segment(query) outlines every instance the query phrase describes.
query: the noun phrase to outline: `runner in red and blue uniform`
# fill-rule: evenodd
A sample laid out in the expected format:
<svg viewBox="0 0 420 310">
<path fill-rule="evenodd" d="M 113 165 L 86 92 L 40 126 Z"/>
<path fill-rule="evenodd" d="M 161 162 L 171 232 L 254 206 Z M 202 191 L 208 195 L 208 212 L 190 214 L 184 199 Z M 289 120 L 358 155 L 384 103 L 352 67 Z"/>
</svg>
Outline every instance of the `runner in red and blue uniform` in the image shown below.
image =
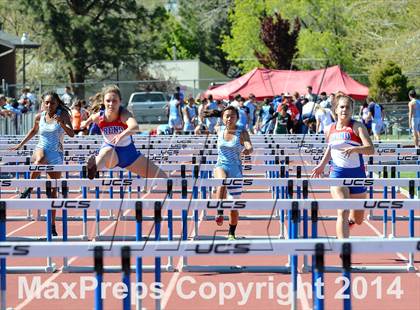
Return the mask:
<svg viewBox="0 0 420 310">
<path fill-rule="evenodd" d="M 365 169 L 362 155 L 372 155 L 374 152 L 374 148 L 366 128 L 363 124 L 352 119 L 354 101 L 349 96 L 338 96 L 335 101 L 334 108 L 336 115 L 337 122 L 332 124 L 327 128 L 325 133 L 328 141 L 328 146 L 321 162 L 312 172 L 312 177 L 317 177 L 321 176 L 327 163 L 331 160 L 331 165 L 330 178 L 366 178 Z M 363 221 L 364 210 L 338 210 L 336 229 L 338 238 L 349 238 L 349 225 L 356 223 L 360 225 Z M 331 186 L 331 193 L 333 199 L 362 199 L 366 198 L 366 187 L 357 187 Z"/>
<path fill-rule="evenodd" d="M 112 85 L 104 88 L 103 93 L 102 91 L 105 110 L 95 114 L 91 115 L 87 121 L 82 123 L 82 127 L 88 127 L 92 122 L 98 124 L 104 138 L 104 142 L 97 156 L 91 156 L 88 161 L 88 176 L 91 180 L 95 177 L 97 169 L 101 169 L 104 167 L 111 169 L 117 166 L 126 169 L 143 177 L 156 178 L 165 178 L 168 176 L 153 163 L 136 150 L 132 137 L 133 134 L 137 133 L 139 129 L 138 124 L 132 114 L 127 110 L 121 106 L 121 96 L 119 87 Z"/>
</svg>

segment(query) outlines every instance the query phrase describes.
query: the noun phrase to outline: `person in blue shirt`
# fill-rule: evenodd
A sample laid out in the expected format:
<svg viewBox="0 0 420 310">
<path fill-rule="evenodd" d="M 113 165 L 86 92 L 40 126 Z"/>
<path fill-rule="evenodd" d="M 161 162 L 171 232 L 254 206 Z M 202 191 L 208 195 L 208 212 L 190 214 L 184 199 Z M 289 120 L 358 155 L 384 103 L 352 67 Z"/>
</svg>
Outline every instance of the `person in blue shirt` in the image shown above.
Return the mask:
<svg viewBox="0 0 420 310">
<path fill-rule="evenodd" d="M 183 125 L 182 112 L 181 107 L 181 103 L 180 98 L 178 93 L 174 93 L 173 97 L 168 104 L 168 110 L 169 114 L 168 119 L 168 124 L 171 129 L 173 133 L 182 133 Z"/>
<path fill-rule="evenodd" d="M 207 99 L 208 99 L 207 103 L 203 108 L 203 112 L 206 111 L 216 111 L 218 110 L 218 106 L 217 101 L 213 100 L 213 99 L 212 95 L 209 95 Z M 218 119 L 217 117 L 210 117 L 206 119 L 206 123 L 207 129 L 209 133 L 214 133 L 215 127 L 217 125 Z"/>
<path fill-rule="evenodd" d="M 249 129 L 248 128 L 249 119 L 249 115 L 250 113 L 249 108 L 244 105 L 245 101 L 243 97 L 239 97 L 241 98 L 238 98 L 238 107 L 239 117 L 237 122 L 237 126 L 245 130 Z"/>
<path fill-rule="evenodd" d="M 184 107 L 183 111 L 184 123 L 184 129 L 183 127 L 184 134 L 193 134 L 196 127 L 197 120 L 198 116 L 198 112 L 197 108 L 195 104 L 195 101 L 193 97 L 189 97 L 191 98 L 188 98 L 188 104 Z"/>
<path fill-rule="evenodd" d="M 263 105 L 260 110 L 258 119 L 257 124 L 257 128 L 260 133 L 265 134 L 272 133 L 274 126 L 274 122 L 275 118 L 273 116 L 275 112 L 275 111 L 269 99 L 266 98 Z"/>
<path fill-rule="evenodd" d="M 379 141 L 380 140 L 380 136 L 384 127 L 384 109 L 382 105 L 377 103 L 372 100 L 371 101 L 368 107 L 369 111 L 369 117 L 372 121 L 372 129 L 373 135 L 375 140 Z"/>
<path fill-rule="evenodd" d="M 251 93 L 248 98 L 248 100 L 243 105 L 249 109 L 249 116 L 248 129 L 250 133 L 255 133 L 254 131 L 254 127 L 256 123 L 256 111 L 257 107 L 256 104 L 256 100 L 255 95 Z"/>
</svg>

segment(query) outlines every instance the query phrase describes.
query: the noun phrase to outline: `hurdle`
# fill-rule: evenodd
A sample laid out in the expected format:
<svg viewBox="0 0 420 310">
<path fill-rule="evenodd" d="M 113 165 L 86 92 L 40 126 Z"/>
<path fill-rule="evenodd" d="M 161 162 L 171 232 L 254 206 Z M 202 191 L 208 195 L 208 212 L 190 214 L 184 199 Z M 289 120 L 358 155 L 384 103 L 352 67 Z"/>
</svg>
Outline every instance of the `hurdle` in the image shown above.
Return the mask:
<svg viewBox="0 0 420 310">
<path fill-rule="evenodd" d="M 251 206 L 244 209 L 251 210 L 255 209 L 259 210 L 276 208 L 277 209 L 292 209 L 292 205 L 297 204 L 299 207 L 304 209 L 309 207 L 313 201 L 309 200 L 263 200 L 248 200 L 244 202 L 246 207 L 248 202 Z M 219 207 L 218 200 L 206 200 L 198 199 L 191 202 L 184 199 L 168 199 L 163 203 L 162 208 L 165 206 L 169 209 L 186 210 L 190 207 L 195 209 L 199 208 L 203 209 L 214 208 L 213 205 Z M 80 200 L 79 205 L 88 209 L 116 209 L 116 199 L 91 199 L 89 200 Z M 46 209 L 50 209 L 58 206 L 63 209 L 67 209 L 72 205 L 66 206 L 66 199 L 41 199 L 37 200 L 32 200 L 31 204 L 33 208 Z M 364 200 L 352 200 L 341 202 L 346 209 L 363 208 L 369 207 L 368 203 Z M 391 203 L 396 203 L 399 207 L 401 204 L 401 209 L 411 208 L 416 210 L 420 207 L 417 201 L 413 200 L 392 200 Z M 25 201 L 12 199 L 6 199 L 2 201 L 8 206 L 7 209 L 23 209 L 27 208 Z M 134 209 L 139 200 L 128 199 L 121 201 L 121 209 Z M 155 208 L 156 203 L 161 201 L 145 199 L 141 201 L 142 207 L 151 209 Z M 319 200 L 319 204 L 323 206 L 322 208 L 329 209 L 335 209 L 335 202 L 330 200 Z M 216 181 L 219 179 L 207 179 L 210 181 Z M 385 203 L 390 203 L 390 200 L 385 200 Z M 388 179 L 381 179 L 382 183 Z M 381 202 L 375 199 L 376 203 L 381 203 Z M 187 225 L 184 220 L 182 225 Z M 136 215 L 137 219 L 140 216 Z"/>
<path fill-rule="evenodd" d="M 420 238 L 402 238 L 377 241 L 373 240 L 335 240 L 325 239 L 307 240 L 235 241 L 235 243 L 228 243 L 216 240 L 210 241 L 181 241 L 174 250 L 173 241 L 123 242 L 112 243 L 104 242 L 96 242 L 88 244 L 79 242 L 64 242 L 51 244 L 47 242 L 34 244 L 5 242 L 0 253 L 1 281 L 0 293 L 2 309 L 6 309 L 7 303 L 6 296 L 6 260 L 15 257 L 45 257 L 45 251 L 56 257 L 61 257 L 70 251 L 80 257 L 93 257 L 94 270 L 98 284 L 102 283 L 103 275 L 103 257 L 121 257 L 121 266 L 119 270 L 123 276 L 123 282 L 126 286 L 126 295 L 122 300 L 123 310 L 130 310 L 131 290 L 129 261 L 131 256 L 138 258 L 148 257 L 159 257 L 164 255 L 191 256 L 264 255 L 274 255 L 287 254 L 292 255 L 313 254 L 316 259 L 315 271 L 311 281 L 315 284 L 324 283 L 323 276 L 325 271 L 324 260 L 325 254 L 341 253 L 343 257 L 343 265 L 341 269 L 346 278 L 351 281 L 349 265 L 352 254 L 363 253 L 388 253 L 397 251 L 420 252 Z M 95 289 L 95 310 L 102 310 L 104 301 L 101 292 L 101 286 L 97 285 Z M 314 306 L 318 309 L 324 309 L 324 295 L 316 291 L 314 295 Z M 348 310 L 351 306 L 351 299 L 346 297 L 343 301 L 343 308 Z M 297 301 L 297 289 L 292 290 L 292 309 Z M 291 275 L 293 288 L 297 288 L 297 274 Z M 156 269 L 155 277 L 156 282 L 161 285 L 160 271 Z M 312 287 L 323 292 L 324 285 L 315 285 Z M 156 299 L 155 307 L 160 310 L 160 299 Z M 143 278 L 136 277 L 136 288 Z M 142 302 L 137 294 L 137 309 Z"/>
</svg>

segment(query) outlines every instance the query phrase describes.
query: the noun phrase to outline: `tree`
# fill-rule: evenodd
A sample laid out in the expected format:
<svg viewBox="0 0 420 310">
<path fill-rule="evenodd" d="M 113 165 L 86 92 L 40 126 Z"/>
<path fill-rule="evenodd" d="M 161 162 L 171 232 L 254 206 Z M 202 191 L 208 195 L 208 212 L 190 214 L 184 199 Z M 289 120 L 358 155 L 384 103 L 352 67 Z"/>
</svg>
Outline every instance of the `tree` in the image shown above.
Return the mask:
<svg viewBox="0 0 420 310">
<path fill-rule="evenodd" d="M 112 70 L 122 63 L 131 64 L 133 68 L 138 68 L 143 64 L 147 62 L 158 38 L 160 25 L 166 14 L 163 8 L 158 7 L 150 13 L 135 0 L 88 0 L 84 1 L 74 0 L 61 1 L 57 0 L 50 1 L 36 0 L 20 0 L 23 6 L 27 8 L 26 16 L 33 16 L 34 22 L 39 24 L 42 29 L 42 35 L 37 36 L 36 40 L 49 48 L 49 56 L 62 58 L 65 62 L 63 70 L 67 72 L 70 82 L 74 83 L 75 93 L 83 97 L 84 91 L 83 83 L 90 73 L 96 70 Z"/>
<path fill-rule="evenodd" d="M 323 67 L 328 59 L 330 65 L 338 64 L 345 70 L 354 71 L 353 60 L 354 56 L 347 39 L 347 29 L 352 26 L 354 17 L 346 7 L 352 2 L 350 0 L 336 1 L 319 0 L 315 1 L 301 0 L 292 1 L 286 0 L 237 0 L 228 18 L 232 24 L 231 36 L 225 37 L 222 47 L 230 60 L 238 62 L 243 71 L 247 71 L 256 66 L 261 66 L 261 60 L 254 56 L 254 51 L 257 51 L 257 55 L 266 55 L 269 51 L 259 36 L 260 18 L 265 14 L 270 17 L 280 11 L 282 17 L 292 22 L 298 17 L 301 24 L 301 30 L 299 34 L 297 44 L 298 52 L 292 64 L 300 69 L 315 69 Z"/>
<path fill-rule="evenodd" d="M 227 54 L 227 59 L 236 63 L 243 72 L 247 72 L 255 67 L 262 66 L 261 64 L 255 55 L 255 52 L 264 54 L 268 52 L 267 47 L 264 45 L 259 36 L 260 30 L 260 19 L 265 11 L 265 4 L 263 0 L 236 0 L 233 7 L 230 10 L 228 19 L 232 26 L 230 33 L 223 36 L 222 50 Z"/>
<path fill-rule="evenodd" d="M 255 53 L 261 64 L 268 68 L 288 70 L 292 68 L 292 64 L 293 58 L 297 51 L 297 46 L 296 46 L 300 28 L 300 23 L 298 18 L 296 18 L 293 29 L 290 33 L 290 24 L 288 20 L 282 19 L 279 13 L 275 13 L 274 16 L 264 16 L 261 20 L 261 26 L 260 37 L 269 51 L 265 54 L 256 50 Z"/>
<path fill-rule="evenodd" d="M 168 59 L 173 59 L 173 48 L 176 47 L 176 55 L 177 59 L 198 59 L 210 65 L 217 70 L 226 74 L 228 73 L 232 63 L 226 59 L 226 55 L 220 48 L 222 41 L 222 35 L 230 32 L 230 25 L 227 20 L 228 12 L 232 0 L 222 0 L 194 1 L 180 0 L 178 4 L 178 14 L 170 17 L 165 25 L 162 35 L 162 45 L 160 49 L 161 58 Z"/>
<path fill-rule="evenodd" d="M 406 100 L 407 96 L 408 89 L 407 82 L 407 77 L 403 75 L 400 67 L 395 63 L 391 61 L 386 61 L 388 62 L 378 64 L 374 67 L 369 77 L 371 84 L 369 91 L 370 95 L 376 99 L 380 101 L 390 102 L 393 101 L 402 101 Z"/>
</svg>

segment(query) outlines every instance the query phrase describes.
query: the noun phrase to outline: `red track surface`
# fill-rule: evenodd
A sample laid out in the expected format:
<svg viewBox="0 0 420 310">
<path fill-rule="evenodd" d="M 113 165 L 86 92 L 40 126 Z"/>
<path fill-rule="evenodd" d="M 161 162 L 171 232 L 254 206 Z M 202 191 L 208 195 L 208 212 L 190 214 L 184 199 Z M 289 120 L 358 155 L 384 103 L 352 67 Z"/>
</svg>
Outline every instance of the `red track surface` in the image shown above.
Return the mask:
<svg viewBox="0 0 420 310">
<path fill-rule="evenodd" d="M 275 290 L 279 284 L 284 285 L 292 280 L 290 275 L 270 273 L 264 274 L 251 273 L 209 274 L 178 272 L 162 273 L 163 286 L 165 293 L 161 304 L 167 309 L 271 309 L 289 309 L 288 300 L 290 296 L 284 286 L 279 299 Z M 61 273 L 62 259 L 53 258 L 59 270 L 52 274 L 7 274 L 7 306 L 16 309 L 92 309 L 94 304 L 93 292 L 88 293 L 82 299 L 79 292 L 81 277 L 93 274 Z M 367 296 L 352 297 L 353 309 L 420 309 L 420 272 L 415 273 L 402 273 L 352 274 L 353 280 L 357 278 L 360 286 L 365 279 L 367 283 Z M 222 295 L 218 294 L 207 300 L 199 296 L 189 299 L 182 298 L 177 290 L 180 286 L 180 280 L 190 279 L 184 277 L 190 277 L 197 283 L 184 282 L 182 289 L 185 294 L 194 290 L 198 293 L 201 284 L 209 282 L 214 284 L 217 288 L 227 282 L 241 283 L 245 288 L 249 285 L 254 285 L 248 299 L 244 301 L 237 285 L 233 299 L 221 300 Z M 76 300 L 70 297 L 63 299 L 30 298 L 19 296 L 18 281 L 24 276 L 29 283 L 38 276 L 45 287 L 50 288 L 54 285 L 60 286 L 59 296 L 65 293 L 61 283 L 75 283 Z M 189 258 L 189 264 L 230 265 L 286 265 L 287 256 L 272 256 L 264 257 L 250 256 L 214 257 Z M 408 256 L 406 252 L 381 255 L 374 254 L 366 255 L 353 255 L 353 265 L 403 265 Z M 7 233 L 13 236 L 43 236 L 45 232 L 45 222 L 7 222 Z M 342 285 L 335 282 L 340 274 L 330 273 L 325 276 L 326 309 L 342 309 L 342 301 L 334 297 Z M 237 236 L 267 235 L 268 220 L 262 221 L 240 221 L 237 231 Z M 366 220 L 364 224 L 352 230 L 352 235 L 378 237 L 376 230 L 382 231 L 382 222 Z M 116 235 L 134 235 L 135 229 L 134 222 L 121 222 L 117 224 Z M 319 225 L 319 235 L 335 236 L 335 221 L 321 221 Z M 45 265 L 45 259 L 32 259 L 28 260 L 8 259 L 7 266 L 28 265 Z M 104 309 L 122 309 L 122 302 L 112 297 L 111 290 L 107 290 L 108 297 L 104 301 Z M 200 225 L 200 234 L 210 236 L 218 228 L 214 222 L 202 221 Z M 399 300 L 395 295 L 386 294 L 388 287 L 399 276 L 402 292 Z M 312 300 L 308 294 L 302 293 L 298 301 L 299 310 L 312 308 Z M 70 222 L 69 227 L 69 235 L 80 235 L 82 231 L 82 222 Z M 72 257 L 69 252 L 70 263 L 75 266 L 92 264 L 92 259 Z M 101 231 L 106 235 L 112 235 L 115 222 L 105 221 L 101 223 Z M 115 283 L 121 281 L 121 273 L 106 273 L 103 280 Z M 408 234 L 407 222 L 398 222 L 397 227 L 397 236 L 404 236 Z M 279 234 L 279 224 L 277 220 L 272 222 L 268 230 L 273 237 Z M 337 265 L 341 262 L 336 255 L 327 255 L 326 265 Z M 143 299 L 143 308 L 154 309 L 154 301 L 149 295 Z M 143 282 L 149 287 L 154 280 L 154 273 L 145 273 Z M 270 194 L 248 194 L 243 194 L 242 198 L 271 198 Z M 266 288 L 262 288 L 260 297 L 255 287 L 257 282 L 266 282 Z M 107 265 L 120 265 L 120 260 L 116 258 L 104 260 Z M 174 234 L 178 236 L 181 232 L 180 222 L 174 222 Z M 307 273 L 301 273 L 302 282 L 310 283 L 311 276 Z M 94 222 L 89 222 L 89 236 L 94 237 Z M 415 264 L 418 271 L 420 267 L 420 255 L 416 255 Z M 382 287 L 370 285 L 378 277 Z M 167 234 L 166 222 L 162 222 L 162 234 Z M 151 228 L 151 223 L 145 223 L 144 234 Z M 149 265 L 153 263 L 153 259 L 144 259 L 144 264 Z M 180 261 L 177 257 L 174 262 L 175 267 L 181 267 Z M 270 285 L 274 286 L 273 297 L 268 293 Z M 420 222 L 416 222 L 416 236 L 420 231 Z M 316 198 L 329 197 L 328 193 L 323 195 L 317 194 Z M 57 230 L 61 233 L 61 223 L 57 223 Z M 130 278 L 133 283 L 135 278 L 134 273 Z M 9 217 L 18 213 L 8 212 Z M 205 293 L 209 293 L 211 288 L 207 287 Z M 192 233 L 192 222 L 188 233 Z M 228 228 L 226 221 L 223 230 Z M 160 197 L 155 194 L 149 197 Z M 257 214 L 251 212 L 241 214 Z M 299 258 L 300 266 L 303 258 Z M 226 293 L 231 290 L 226 287 Z M 321 212 L 321 216 L 328 213 Z M 219 234 L 226 235 L 225 231 Z M 166 262 L 165 258 L 161 261 Z"/>
</svg>

